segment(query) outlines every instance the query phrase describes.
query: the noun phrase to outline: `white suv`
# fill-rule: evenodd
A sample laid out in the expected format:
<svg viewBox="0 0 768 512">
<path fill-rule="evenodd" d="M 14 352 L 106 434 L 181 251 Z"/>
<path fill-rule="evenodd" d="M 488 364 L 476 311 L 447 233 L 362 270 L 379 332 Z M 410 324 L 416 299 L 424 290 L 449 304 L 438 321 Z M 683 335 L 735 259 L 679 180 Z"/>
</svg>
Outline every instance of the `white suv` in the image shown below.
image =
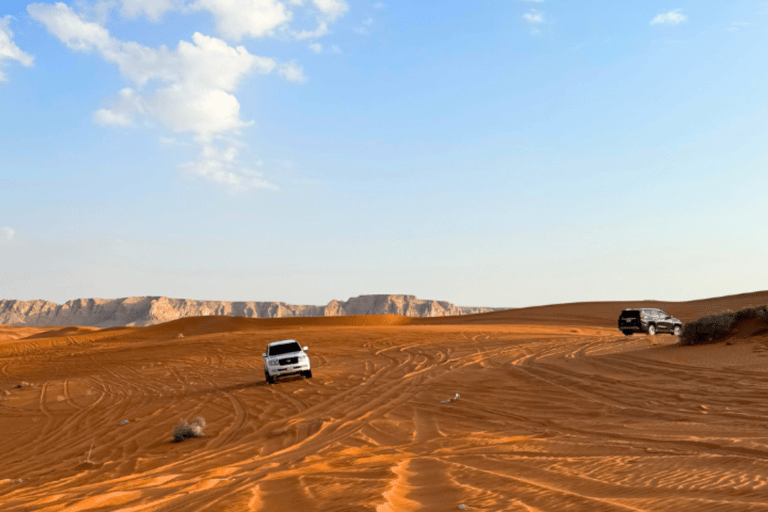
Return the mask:
<svg viewBox="0 0 768 512">
<path fill-rule="evenodd" d="M 305 353 L 309 347 L 301 347 L 296 340 L 291 339 L 274 342 L 268 345 L 267 352 L 262 354 L 264 361 L 264 372 L 267 383 L 272 384 L 279 376 L 295 374 L 299 374 L 308 378 L 312 377 L 309 358 Z"/>
</svg>

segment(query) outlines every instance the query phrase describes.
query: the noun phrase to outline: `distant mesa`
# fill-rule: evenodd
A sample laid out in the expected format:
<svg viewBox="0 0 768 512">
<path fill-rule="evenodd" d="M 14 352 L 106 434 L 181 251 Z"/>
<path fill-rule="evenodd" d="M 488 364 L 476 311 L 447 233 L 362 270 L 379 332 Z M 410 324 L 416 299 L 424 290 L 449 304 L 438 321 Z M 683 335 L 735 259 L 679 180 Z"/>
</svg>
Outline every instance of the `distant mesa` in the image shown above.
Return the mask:
<svg viewBox="0 0 768 512">
<path fill-rule="evenodd" d="M 315 317 L 357 315 L 398 315 L 412 317 L 435 317 L 465 315 L 497 311 L 499 308 L 469 307 L 460 307 L 444 301 L 418 299 L 412 295 L 363 295 L 344 301 L 331 300 L 326 306 L 294 305 L 278 302 L 243 302 L 203 301 L 187 299 L 174 299 L 166 297 L 133 297 L 114 299 L 78 299 L 59 304 L 43 300 L 24 301 L 10 300 L 0 300 L 0 325 L 31 326 L 86 326 L 102 328 L 120 326 L 134 326 L 139 327 L 157 324 L 185 317 L 216 315 L 251 318 Z"/>
</svg>

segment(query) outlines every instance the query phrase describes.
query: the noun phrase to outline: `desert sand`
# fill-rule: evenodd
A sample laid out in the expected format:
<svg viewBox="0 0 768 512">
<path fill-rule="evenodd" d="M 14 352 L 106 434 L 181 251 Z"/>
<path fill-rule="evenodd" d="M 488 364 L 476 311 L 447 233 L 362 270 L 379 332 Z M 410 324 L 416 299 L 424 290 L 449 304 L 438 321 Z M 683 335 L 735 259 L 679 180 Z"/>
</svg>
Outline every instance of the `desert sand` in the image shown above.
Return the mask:
<svg viewBox="0 0 768 512">
<path fill-rule="evenodd" d="M 630 303 L 583 303 L 453 318 L 423 319 L 394 316 L 362 316 L 257 320 L 216 316 L 187 318 L 148 327 L 0 327 L 0 511 L 124 511 L 373 511 L 458 510 L 461 504 L 468 511 L 768 511 L 768 338 L 741 336 L 706 346 L 681 347 L 672 335 L 624 337 L 614 326 L 620 310 Z M 288 378 L 270 386 L 265 383 L 261 355 L 268 342 L 288 338 L 309 346 L 314 378 Z M 768 303 L 766 293 L 660 306 L 684 321 L 725 308 Z M 173 443 L 172 429 L 179 421 L 200 415 L 208 422 L 203 437 Z"/>
</svg>

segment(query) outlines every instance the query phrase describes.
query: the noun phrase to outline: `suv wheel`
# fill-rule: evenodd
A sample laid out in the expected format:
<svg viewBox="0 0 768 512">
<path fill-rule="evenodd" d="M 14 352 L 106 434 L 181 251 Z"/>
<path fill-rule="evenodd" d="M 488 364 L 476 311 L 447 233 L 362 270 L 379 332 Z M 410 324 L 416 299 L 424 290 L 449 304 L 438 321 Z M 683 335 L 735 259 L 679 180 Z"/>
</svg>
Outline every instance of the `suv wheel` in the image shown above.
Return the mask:
<svg viewBox="0 0 768 512">
<path fill-rule="evenodd" d="M 630 330 L 624 330 L 622 331 L 624 335 L 629 336 L 633 334 L 634 333 Z"/>
<path fill-rule="evenodd" d="M 675 325 L 673 329 L 673 335 L 676 336 L 680 336 L 682 332 L 682 329 L 680 325 Z"/>
<path fill-rule="evenodd" d="M 656 333 L 656 326 L 653 324 L 649 324 L 647 330 L 647 334 L 651 336 L 654 336 Z"/>
<path fill-rule="evenodd" d="M 274 382 L 274 378 L 269 375 L 267 371 L 265 371 L 265 379 L 268 384 L 273 384 Z"/>
<path fill-rule="evenodd" d="M 312 373 L 311 368 L 310 370 L 306 370 L 304 373 L 305 378 L 310 379 L 308 378 L 312 378 Z"/>
</svg>

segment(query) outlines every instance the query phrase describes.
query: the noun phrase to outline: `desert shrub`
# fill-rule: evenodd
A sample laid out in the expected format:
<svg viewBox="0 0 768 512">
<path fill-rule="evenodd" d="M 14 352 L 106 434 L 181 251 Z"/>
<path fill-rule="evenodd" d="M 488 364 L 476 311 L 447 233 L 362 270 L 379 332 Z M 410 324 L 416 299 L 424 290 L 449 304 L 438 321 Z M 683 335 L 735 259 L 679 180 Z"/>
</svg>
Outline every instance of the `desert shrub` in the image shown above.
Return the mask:
<svg viewBox="0 0 768 512">
<path fill-rule="evenodd" d="M 683 327 L 680 344 L 684 345 L 695 345 L 718 341 L 723 339 L 730 335 L 735 327 L 742 322 L 752 320 L 759 320 L 768 324 L 768 306 L 759 306 L 755 307 L 746 308 L 736 312 L 729 311 L 715 315 L 707 316 L 691 322 L 686 323 Z"/>
<path fill-rule="evenodd" d="M 173 432 L 174 441 L 180 442 L 188 438 L 202 437 L 204 434 L 204 430 L 207 425 L 205 420 L 202 416 L 198 416 L 190 421 L 182 420 L 174 427 Z"/>
</svg>

